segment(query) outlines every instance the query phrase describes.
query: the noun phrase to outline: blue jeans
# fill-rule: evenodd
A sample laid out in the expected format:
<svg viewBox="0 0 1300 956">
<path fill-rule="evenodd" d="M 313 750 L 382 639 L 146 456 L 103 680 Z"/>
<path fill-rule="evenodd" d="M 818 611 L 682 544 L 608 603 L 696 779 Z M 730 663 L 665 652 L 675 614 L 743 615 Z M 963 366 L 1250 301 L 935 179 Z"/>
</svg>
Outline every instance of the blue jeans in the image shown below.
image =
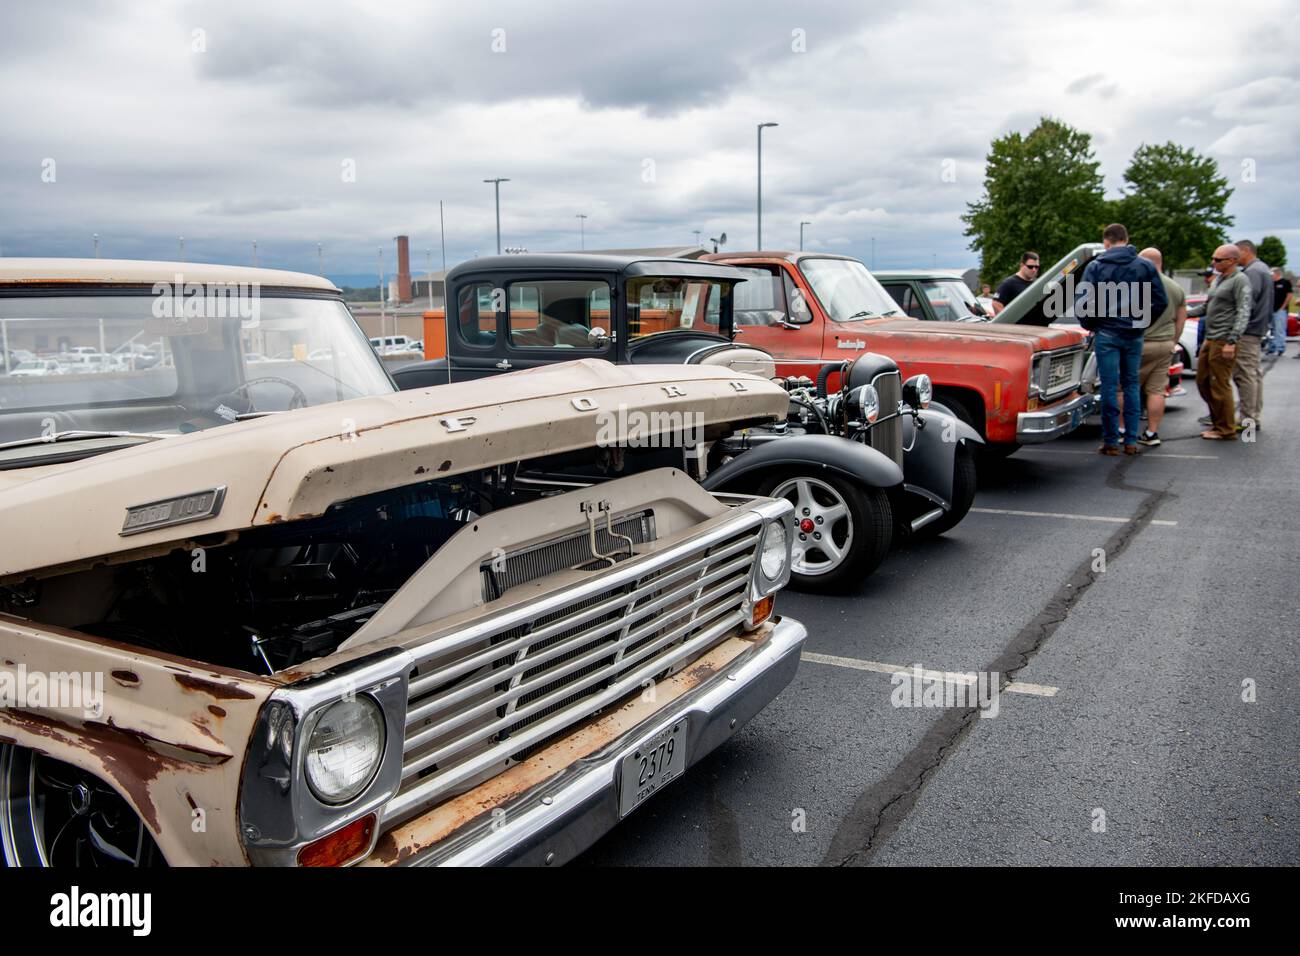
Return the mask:
<svg viewBox="0 0 1300 956">
<path fill-rule="evenodd" d="M 1268 351 L 1278 354 L 1283 354 L 1285 350 L 1287 325 L 1287 313 L 1285 309 L 1279 309 L 1273 314 L 1271 326 L 1272 336 Z"/>
<path fill-rule="evenodd" d="M 1143 341 L 1143 336 L 1130 338 L 1103 331 L 1096 333 L 1095 354 L 1100 383 L 1099 387 L 1101 410 L 1103 445 L 1120 445 L 1118 391 L 1123 388 L 1125 444 L 1134 445 L 1138 439 L 1141 408 L 1139 385 L 1139 372 Z"/>
</svg>

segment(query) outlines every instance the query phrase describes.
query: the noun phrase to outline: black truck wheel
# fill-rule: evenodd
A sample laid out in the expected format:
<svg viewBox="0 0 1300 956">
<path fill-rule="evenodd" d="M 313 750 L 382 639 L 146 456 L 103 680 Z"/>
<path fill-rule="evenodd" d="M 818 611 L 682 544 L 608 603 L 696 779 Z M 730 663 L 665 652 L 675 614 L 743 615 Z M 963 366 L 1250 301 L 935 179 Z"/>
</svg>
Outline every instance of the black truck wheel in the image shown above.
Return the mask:
<svg viewBox="0 0 1300 956">
<path fill-rule="evenodd" d="M 758 490 L 759 494 L 791 501 L 795 508 L 795 535 L 792 558 L 792 586 L 805 591 L 849 593 L 877 568 L 889 550 L 892 542 L 892 512 L 888 495 L 881 489 L 864 486 L 837 475 L 822 472 L 815 475 L 802 471 L 786 471 L 763 480 Z"/>
<path fill-rule="evenodd" d="M 963 520 L 973 503 L 977 487 L 977 470 L 975 453 L 968 443 L 959 441 L 955 451 L 953 488 L 951 508 L 944 516 L 917 530 L 914 534 L 916 541 L 938 536 L 950 530 Z"/>
<path fill-rule="evenodd" d="M 0 847 L 3 861 L 10 867 L 132 867 L 165 866 L 165 862 L 144 824 L 118 792 L 93 775 L 65 763 L 16 745 L 0 745 Z"/>
</svg>

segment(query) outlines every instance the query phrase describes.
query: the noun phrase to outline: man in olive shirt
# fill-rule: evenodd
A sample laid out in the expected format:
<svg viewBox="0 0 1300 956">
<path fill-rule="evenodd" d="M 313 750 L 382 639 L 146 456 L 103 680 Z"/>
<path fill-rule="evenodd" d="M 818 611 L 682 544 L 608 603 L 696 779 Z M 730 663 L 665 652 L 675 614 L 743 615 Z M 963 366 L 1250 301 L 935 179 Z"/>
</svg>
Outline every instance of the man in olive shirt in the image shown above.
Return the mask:
<svg viewBox="0 0 1300 956">
<path fill-rule="evenodd" d="M 1168 381 L 1170 363 L 1187 318 L 1186 295 L 1182 287 L 1162 272 L 1162 253 L 1152 246 L 1141 251 L 1138 255 L 1152 262 L 1160 277 L 1169 304 L 1145 331 L 1139 371 L 1139 387 L 1145 395 L 1148 419 L 1147 427 L 1138 438 L 1140 445 L 1159 446 L 1161 442 L 1158 432 L 1165 410 L 1165 388 Z"/>
<path fill-rule="evenodd" d="M 1238 268 L 1240 254 L 1237 246 L 1229 244 L 1216 249 L 1213 258 L 1213 267 L 1218 274 L 1205 301 L 1188 309 L 1187 314 L 1192 317 L 1204 317 L 1205 340 L 1198 355 L 1196 374 L 1198 390 L 1209 407 L 1212 423 L 1211 428 L 1200 434 L 1203 439 L 1232 440 L 1236 435 L 1233 402 L 1232 376 L 1237 356 L 1237 345 L 1251 317 L 1252 299 L 1250 283 Z"/>
</svg>

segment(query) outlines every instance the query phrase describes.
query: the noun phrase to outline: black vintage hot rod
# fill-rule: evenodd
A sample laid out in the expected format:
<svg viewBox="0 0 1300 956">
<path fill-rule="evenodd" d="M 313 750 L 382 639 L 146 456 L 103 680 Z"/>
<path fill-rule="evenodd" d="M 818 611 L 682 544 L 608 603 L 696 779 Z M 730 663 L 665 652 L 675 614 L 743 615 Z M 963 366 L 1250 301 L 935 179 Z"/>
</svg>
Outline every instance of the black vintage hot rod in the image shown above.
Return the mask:
<svg viewBox="0 0 1300 956">
<path fill-rule="evenodd" d="M 923 374 L 902 382 L 897 365 L 885 356 L 866 351 L 847 362 L 825 364 L 818 379 L 784 379 L 792 401 L 788 419 L 690 448 L 665 450 L 710 490 L 758 493 L 792 500 L 796 509 L 793 579 L 803 589 L 842 592 L 858 586 L 900 538 L 938 535 L 956 525 L 969 510 L 975 493 L 974 444 L 982 441 L 974 430 L 932 402 L 930 382 Z M 752 278 L 736 267 L 694 261 L 606 255 L 532 254 L 479 258 L 460 265 L 447 274 L 447 357 L 401 367 L 393 375 L 402 389 L 460 381 L 582 358 L 624 363 L 719 364 L 775 380 L 775 364 L 770 353 L 745 345 L 734 320 L 738 285 Z M 764 313 L 765 322 L 798 324 L 803 316 L 796 311 Z M 838 371 L 839 390 L 828 393 L 825 383 Z"/>
</svg>

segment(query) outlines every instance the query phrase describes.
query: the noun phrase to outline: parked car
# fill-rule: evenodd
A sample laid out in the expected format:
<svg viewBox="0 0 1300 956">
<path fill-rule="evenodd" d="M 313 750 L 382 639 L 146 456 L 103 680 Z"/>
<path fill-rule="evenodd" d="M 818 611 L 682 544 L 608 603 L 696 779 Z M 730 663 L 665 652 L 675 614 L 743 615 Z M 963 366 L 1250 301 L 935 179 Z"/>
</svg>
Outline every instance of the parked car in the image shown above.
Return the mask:
<svg viewBox="0 0 1300 956">
<path fill-rule="evenodd" d="M 423 350 L 422 344 L 415 341 L 404 335 L 374 337 L 369 340 L 372 347 L 378 354 L 383 355 L 392 353 Z"/>
<path fill-rule="evenodd" d="M 969 509 L 975 493 L 974 447 L 980 440 L 974 430 L 929 405 L 929 386 L 922 378 L 903 384 L 897 365 L 883 356 L 864 353 L 851 363 L 835 363 L 837 387 L 828 390 L 826 376 L 783 380 L 792 400 L 788 420 L 771 427 L 752 427 L 702 449 L 689 466 L 709 489 L 750 491 L 792 500 L 800 526 L 795 538 L 794 585 L 808 590 L 843 591 L 856 588 L 901 536 L 939 534 L 956 525 Z M 445 357 L 392 370 L 402 389 L 473 380 L 518 368 L 536 368 L 584 355 L 629 364 L 723 365 L 767 379 L 775 378 L 774 358 L 744 337 L 735 340 L 737 310 L 763 296 L 762 278 L 727 265 L 630 256 L 568 254 L 477 258 L 452 270 L 446 279 L 457 314 L 450 326 Z"/>
<path fill-rule="evenodd" d="M 35 678 L 88 675 L 65 696 L 7 700 L 0 710 L 0 846 L 9 865 L 408 865 L 567 861 L 724 743 L 789 682 L 798 665 L 805 629 L 775 614 L 774 597 L 788 580 L 793 526 L 788 502 L 707 492 L 680 469 L 656 465 L 657 444 L 681 444 L 683 411 L 709 440 L 786 415 L 786 391 L 721 365 L 624 367 L 584 360 L 497 379 L 399 394 L 329 281 L 292 273 L 209 265 L 0 258 L 0 318 L 35 315 L 52 340 L 93 316 L 121 336 L 147 331 L 165 336 L 173 364 L 114 380 L 60 381 L 33 403 L 0 385 L 0 528 L 22 547 L 0 547 L 0 688 L 31 687 Z M 182 271 L 188 283 L 255 284 L 261 289 L 257 328 L 241 330 L 239 318 L 151 318 L 150 287 Z M 245 358 L 252 341 L 263 354 L 337 346 L 328 370 L 297 358 L 262 376 Z M 39 313 L 29 303 L 34 282 L 42 283 Z"/>
<path fill-rule="evenodd" d="M 934 321 L 975 322 L 988 321 L 994 313 L 983 305 L 967 285 L 960 270 L 933 270 L 877 270 L 872 273 L 906 315 L 912 318 Z"/>
<path fill-rule="evenodd" d="M 63 369 L 59 362 L 51 359 L 35 359 L 22 362 L 12 369 L 9 374 L 15 377 L 40 377 L 63 374 Z"/>
<path fill-rule="evenodd" d="M 770 278 L 768 308 L 737 310 L 737 326 L 746 342 L 771 351 L 782 375 L 816 376 L 827 362 L 839 363 L 845 356 L 869 350 L 892 358 L 904 377 L 926 374 L 933 384 L 935 405 L 950 411 L 983 437 L 985 450 L 995 455 L 1011 454 L 1023 444 L 1048 441 L 1076 429 L 1092 408 L 1093 398 L 1079 391 L 1085 352 L 1084 335 L 1075 330 L 1035 327 L 1034 323 L 995 325 L 991 322 L 920 321 L 907 315 L 859 260 L 819 253 L 763 251 L 707 255 L 706 260 L 735 265 Z"/>
</svg>

